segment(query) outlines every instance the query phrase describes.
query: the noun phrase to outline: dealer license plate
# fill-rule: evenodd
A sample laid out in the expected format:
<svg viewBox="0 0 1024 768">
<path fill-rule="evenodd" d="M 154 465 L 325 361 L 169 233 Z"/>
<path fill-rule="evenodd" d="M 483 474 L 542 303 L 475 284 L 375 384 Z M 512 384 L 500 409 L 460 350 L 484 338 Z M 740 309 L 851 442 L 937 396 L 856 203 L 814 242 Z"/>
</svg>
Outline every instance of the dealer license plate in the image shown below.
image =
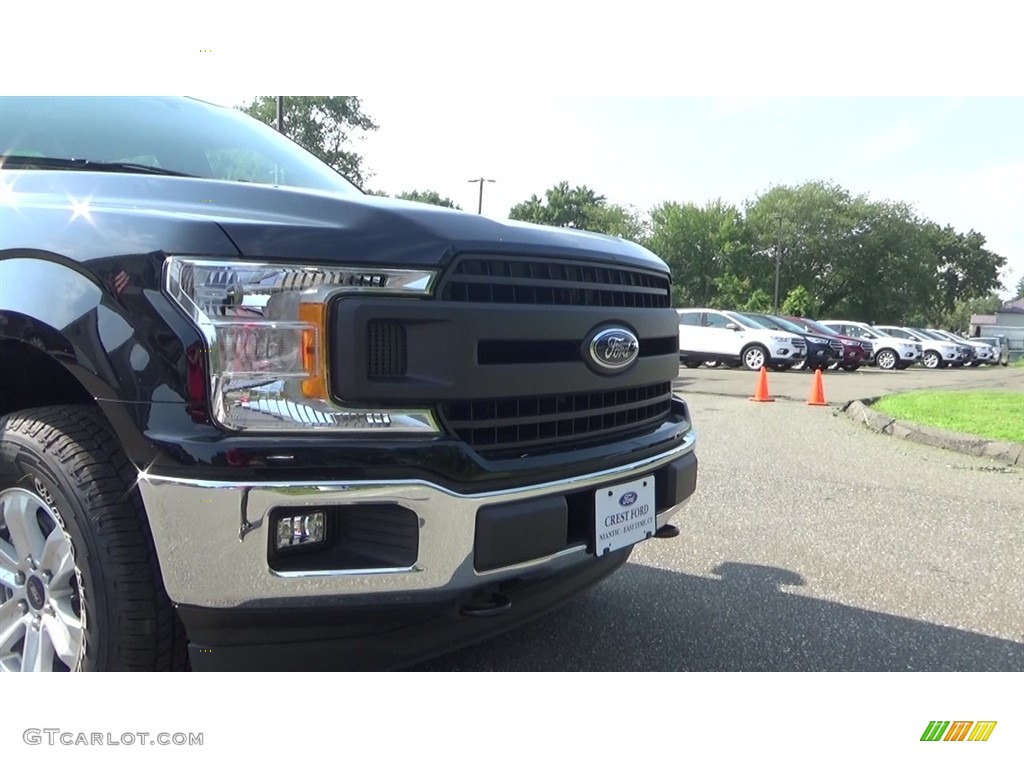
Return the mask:
<svg viewBox="0 0 1024 768">
<path fill-rule="evenodd" d="M 595 496 L 596 555 L 601 556 L 644 540 L 654 535 L 656 524 L 655 491 L 655 479 L 653 475 L 611 487 L 598 489 Z"/>
</svg>

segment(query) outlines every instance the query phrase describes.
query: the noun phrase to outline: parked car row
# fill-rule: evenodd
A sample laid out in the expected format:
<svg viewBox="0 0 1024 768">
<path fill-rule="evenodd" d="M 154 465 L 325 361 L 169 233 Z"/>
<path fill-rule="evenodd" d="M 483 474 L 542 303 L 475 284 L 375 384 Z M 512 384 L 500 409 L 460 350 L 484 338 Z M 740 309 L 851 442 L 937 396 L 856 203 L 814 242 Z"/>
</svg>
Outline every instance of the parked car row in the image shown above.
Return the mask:
<svg viewBox="0 0 1024 768">
<path fill-rule="evenodd" d="M 920 363 L 929 368 L 1006 363 L 1006 353 L 980 339 L 963 339 L 943 330 L 887 326 L 874 326 L 856 321 L 840 320 L 815 321 L 807 318 L 704 308 L 677 309 L 679 317 L 679 353 L 681 363 L 688 367 L 723 365 L 758 370 L 763 366 L 777 370 L 836 369 L 855 371 L 863 365 L 874 365 L 883 370 L 899 370 Z"/>
<path fill-rule="evenodd" d="M 883 369 L 904 368 L 917 362 L 930 369 L 970 366 L 977 367 L 983 364 L 1008 364 L 1007 356 L 1000 348 L 976 339 L 965 339 L 943 329 L 906 327 L 891 325 L 872 326 L 867 324 L 840 320 L 826 320 L 822 324 L 839 332 L 846 333 L 871 343 L 873 350 L 872 363 Z M 908 353 L 912 346 L 916 355 Z"/>
</svg>

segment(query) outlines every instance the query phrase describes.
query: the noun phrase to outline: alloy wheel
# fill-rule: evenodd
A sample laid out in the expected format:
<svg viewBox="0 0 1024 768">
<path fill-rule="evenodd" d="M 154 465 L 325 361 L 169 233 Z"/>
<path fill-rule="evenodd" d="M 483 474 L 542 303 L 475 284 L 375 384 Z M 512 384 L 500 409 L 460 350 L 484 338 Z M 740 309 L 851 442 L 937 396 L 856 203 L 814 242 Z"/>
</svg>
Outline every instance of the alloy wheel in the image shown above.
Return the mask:
<svg viewBox="0 0 1024 768">
<path fill-rule="evenodd" d="M 744 363 L 747 368 L 753 370 L 758 370 L 766 365 L 766 357 L 764 351 L 758 347 L 752 347 L 744 353 Z"/>
<path fill-rule="evenodd" d="M 877 356 L 876 361 L 879 368 L 883 370 L 893 370 L 896 366 L 898 361 L 894 352 L 890 350 L 882 350 Z"/>
<path fill-rule="evenodd" d="M 67 671 L 77 669 L 84 655 L 85 619 L 80 576 L 76 568 L 71 544 L 58 517 L 41 495 L 24 488 L 16 487 L 0 491 L 0 671 Z"/>
</svg>

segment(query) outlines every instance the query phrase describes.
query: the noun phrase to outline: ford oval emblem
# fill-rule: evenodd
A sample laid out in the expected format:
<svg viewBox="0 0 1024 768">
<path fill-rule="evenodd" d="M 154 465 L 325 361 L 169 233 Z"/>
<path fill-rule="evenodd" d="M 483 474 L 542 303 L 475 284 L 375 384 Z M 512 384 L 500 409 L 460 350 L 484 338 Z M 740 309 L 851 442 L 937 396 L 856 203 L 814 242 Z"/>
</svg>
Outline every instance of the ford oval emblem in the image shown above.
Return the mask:
<svg viewBox="0 0 1024 768">
<path fill-rule="evenodd" d="M 630 506 L 636 502 L 638 498 L 638 493 L 630 491 L 621 496 L 619 500 L 620 505 L 624 507 Z"/>
<path fill-rule="evenodd" d="M 617 372 L 626 369 L 636 361 L 639 353 L 639 339 L 630 331 L 621 327 L 610 327 L 597 332 L 591 339 L 588 349 L 589 357 L 596 369 L 605 372 Z"/>
</svg>

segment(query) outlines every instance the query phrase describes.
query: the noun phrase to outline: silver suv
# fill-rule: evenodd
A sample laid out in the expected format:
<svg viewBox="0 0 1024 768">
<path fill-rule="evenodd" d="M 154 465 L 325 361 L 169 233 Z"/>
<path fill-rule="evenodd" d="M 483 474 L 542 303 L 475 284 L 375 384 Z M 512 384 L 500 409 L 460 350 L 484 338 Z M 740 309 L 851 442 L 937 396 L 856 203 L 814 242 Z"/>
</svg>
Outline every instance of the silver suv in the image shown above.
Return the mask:
<svg viewBox="0 0 1024 768">
<path fill-rule="evenodd" d="M 931 369 L 944 368 L 948 366 L 960 367 L 971 360 L 973 356 L 970 348 L 965 345 L 938 338 L 914 328 L 884 325 L 875 327 L 892 336 L 921 344 L 923 350 L 922 361 L 924 367 Z"/>
<path fill-rule="evenodd" d="M 965 339 L 945 330 L 928 328 L 929 329 L 918 329 L 934 337 L 953 342 L 961 346 L 965 346 L 974 351 L 969 363 L 973 367 L 977 367 L 983 364 L 996 365 L 1000 357 L 1000 350 L 981 339 Z"/>
<path fill-rule="evenodd" d="M 865 323 L 843 320 L 821 320 L 820 324 L 830 328 L 843 335 L 870 341 L 872 345 L 872 363 L 884 370 L 904 369 L 920 361 L 923 355 L 923 348 L 920 343 L 894 337 L 880 329 Z"/>
<path fill-rule="evenodd" d="M 996 355 L 992 362 L 993 366 L 997 363 L 1005 367 L 1009 362 L 1009 346 L 1006 336 L 1001 335 L 994 337 L 976 337 L 971 340 L 974 341 L 984 343 L 994 348 Z"/>
</svg>

